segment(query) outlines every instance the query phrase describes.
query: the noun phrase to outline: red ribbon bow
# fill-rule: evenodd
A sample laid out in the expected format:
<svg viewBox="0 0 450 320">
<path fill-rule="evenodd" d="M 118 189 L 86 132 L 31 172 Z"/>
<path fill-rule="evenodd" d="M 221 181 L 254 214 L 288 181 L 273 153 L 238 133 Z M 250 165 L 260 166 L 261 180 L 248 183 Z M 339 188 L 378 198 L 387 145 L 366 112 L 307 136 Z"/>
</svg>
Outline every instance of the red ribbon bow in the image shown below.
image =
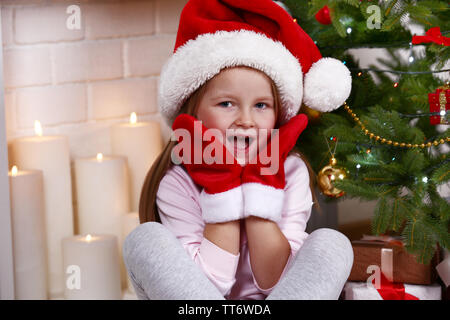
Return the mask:
<svg viewBox="0 0 450 320">
<path fill-rule="evenodd" d="M 433 27 L 427 31 L 425 36 L 416 36 L 416 35 L 412 37 L 412 44 L 417 44 L 433 42 L 439 45 L 450 46 L 450 37 L 446 37 L 441 34 L 440 27 Z"/>
<path fill-rule="evenodd" d="M 406 293 L 404 285 L 401 283 L 390 282 L 381 271 L 380 275 L 381 275 L 380 287 L 377 291 L 384 300 L 420 300 L 416 296 Z M 375 286 L 375 279 L 373 279 L 373 283 Z"/>
</svg>

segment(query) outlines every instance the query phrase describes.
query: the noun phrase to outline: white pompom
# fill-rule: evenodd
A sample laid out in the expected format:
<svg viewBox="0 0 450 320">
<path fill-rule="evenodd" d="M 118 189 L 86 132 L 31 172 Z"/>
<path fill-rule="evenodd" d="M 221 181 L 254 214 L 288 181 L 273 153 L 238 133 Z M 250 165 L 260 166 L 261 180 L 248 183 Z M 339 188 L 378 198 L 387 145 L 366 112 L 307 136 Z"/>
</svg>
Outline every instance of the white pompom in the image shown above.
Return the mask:
<svg viewBox="0 0 450 320">
<path fill-rule="evenodd" d="M 340 61 L 336 59 L 327 57 L 329 58 L 322 58 L 313 64 L 305 76 L 304 83 L 304 95 L 303 102 L 310 108 L 323 112 L 327 112 L 332 111 L 340 107 L 350 95 L 352 79 L 350 72 L 346 66 Z"/>
</svg>

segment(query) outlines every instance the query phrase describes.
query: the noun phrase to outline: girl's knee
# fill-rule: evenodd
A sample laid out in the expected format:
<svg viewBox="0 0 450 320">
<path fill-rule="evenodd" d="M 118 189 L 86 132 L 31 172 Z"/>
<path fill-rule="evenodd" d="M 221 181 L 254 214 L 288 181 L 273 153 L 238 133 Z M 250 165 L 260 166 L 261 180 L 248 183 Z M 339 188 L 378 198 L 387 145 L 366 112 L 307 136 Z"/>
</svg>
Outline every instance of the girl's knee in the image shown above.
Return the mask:
<svg viewBox="0 0 450 320">
<path fill-rule="evenodd" d="M 138 226 L 127 235 L 124 241 L 123 246 L 123 256 L 125 260 L 132 259 L 133 254 L 140 250 L 138 248 L 150 248 L 155 247 L 158 238 L 166 236 L 169 232 L 166 227 L 159 223 L 155 222 L 146 222 Z"/>
<path fill-rule="evenodd" d="M 307 241 L 314 242 L 314 246 L 319 247 L 322 252 L 330 252 L 330 254 L 340 260 L 346 270 L 351 270 L 353 263 L 353 249 L 350 241 L 345 235 L 340 232 L 333 229 L 326 228 L 322 228 L 314 231 L 308 236 Z"/>
<path fill-rule="evenodd" d="M 340 232 L 336 230 L 328 228 L 322 228 L 314 231 L 309 235 L 309 238 L 320 238 L 323 243 L 325 244 L 332 243 L 336 243 L 343 247 L 343 248 L 350 249 L 352 248 L 350 240 L 343 234 Z"/>
</svg>

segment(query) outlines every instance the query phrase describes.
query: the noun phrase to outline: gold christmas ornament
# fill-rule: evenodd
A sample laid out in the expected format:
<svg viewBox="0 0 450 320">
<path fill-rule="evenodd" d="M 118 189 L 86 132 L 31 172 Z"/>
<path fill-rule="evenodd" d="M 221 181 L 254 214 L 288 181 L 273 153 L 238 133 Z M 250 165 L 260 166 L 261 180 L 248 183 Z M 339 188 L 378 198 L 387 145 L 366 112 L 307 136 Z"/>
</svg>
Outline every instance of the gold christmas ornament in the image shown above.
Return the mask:
<svg viewBox="0 0 450 320">
<path fill-rule="evenodd" d="M 338 189 L 333 185 L 334 181 L 341 180 L 345 179 L 346 175 L 345 170 L 336 166 L 337 162 L 336 158 L 334 156 L 336 151 L 337 143 L 337 137 L 336 139 L 336 143 L 335 147 L 334 152 L 331 152 L 330 145 L 329 147 L 328 141 L 325 136 L 325 138 L 331 157 L 328 165 L 321 169 L 318 175 L 318 183 L 319 187 L 323 194 L 330 197 L 337 198 L 342 196 L 346 193 Z"/>
<path fill-rule="evenodd" d="M 318 175 L 318 184 L 320 189 L 322 193 L 330 197 L 337 198 L 342 196 L 346 193 L 334 187 L 333 182 L 337 180 L 341 180 L 345 179 L 346 175 L 345 171 L 339 167 L 335 167 L 336 161 L 334 161 L 334 166 L 332 163 L 334 158 L 330 158 L 330 164 L 321 169 Z"/>
</svg>

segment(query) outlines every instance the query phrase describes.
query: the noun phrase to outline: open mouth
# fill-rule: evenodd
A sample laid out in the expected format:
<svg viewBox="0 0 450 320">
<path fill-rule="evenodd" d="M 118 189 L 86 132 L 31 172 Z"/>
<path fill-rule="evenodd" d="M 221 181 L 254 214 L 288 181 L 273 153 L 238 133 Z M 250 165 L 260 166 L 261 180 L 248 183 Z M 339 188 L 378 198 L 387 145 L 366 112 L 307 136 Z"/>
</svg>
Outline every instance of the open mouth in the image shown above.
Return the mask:
<svg viewBox="0 0 450 320">
<path fill-rule="evenodd" d="M 249 148 L 255 139 L 255 138 L 248 136 L 231 136 L 227 138 L 229 139 L 228 140 L 234 148 L 235 150 L 240 149 L 238 150 L 243 150 L 248 151 Z"/>
</svg>

